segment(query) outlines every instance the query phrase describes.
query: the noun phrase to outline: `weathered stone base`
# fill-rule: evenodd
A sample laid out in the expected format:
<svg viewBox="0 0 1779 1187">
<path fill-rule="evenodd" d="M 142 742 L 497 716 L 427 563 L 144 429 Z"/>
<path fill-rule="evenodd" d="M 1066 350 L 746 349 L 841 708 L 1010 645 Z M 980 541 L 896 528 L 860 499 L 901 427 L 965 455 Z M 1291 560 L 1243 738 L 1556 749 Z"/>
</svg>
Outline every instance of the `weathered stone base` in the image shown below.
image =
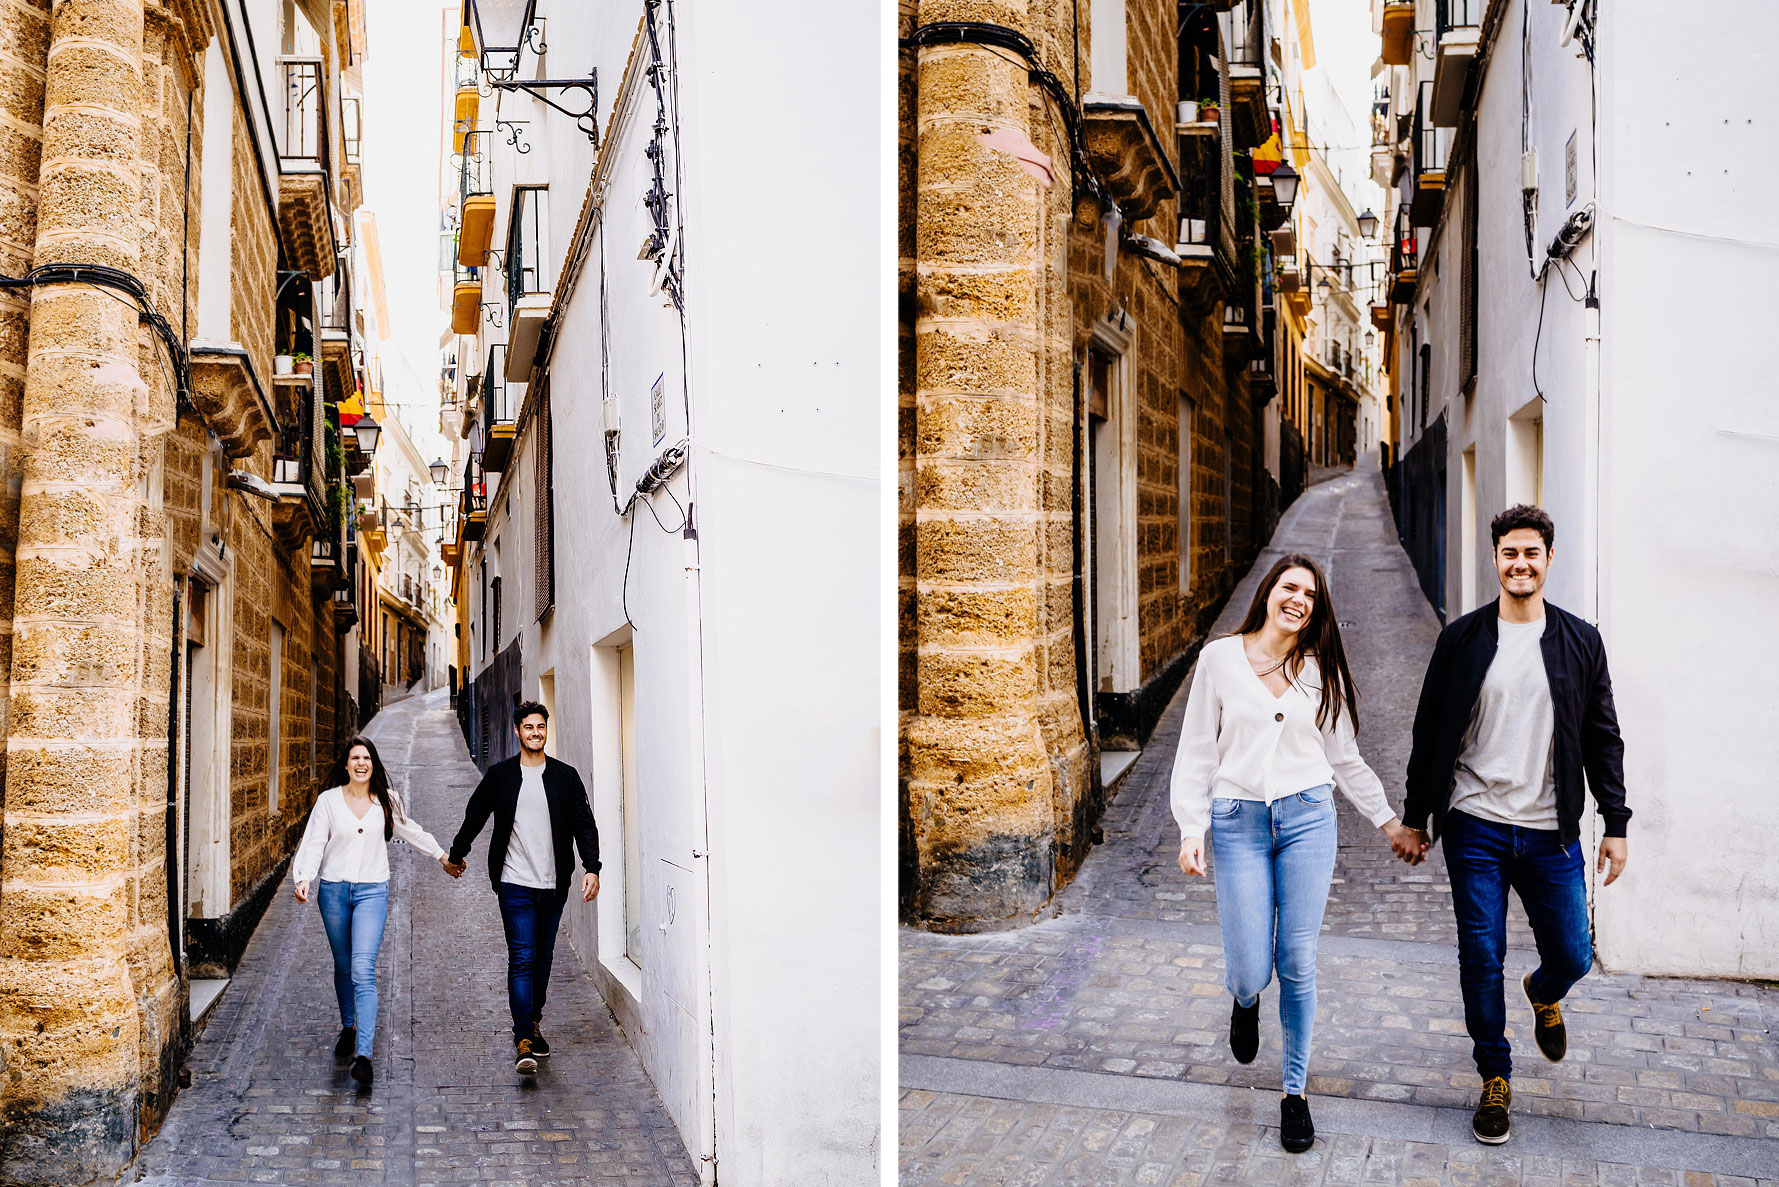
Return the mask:
<svg viewBox="0 0 1779 1187">
<path fill-rule="evenodd" d="M 12 1187 L 65 1187 L 109 1179 L 133 1157 L 138 1129 L 138 1091 L 133 1087 L 106 1089 L 63 1087 L 54 1099 L 33 1104 L 9 1102 L 5 1125 L 0 1127 L 0 1182 Z"/>
<path fill-rule="evenodd" d="M 927 855 L 925 876 L 918 877 L 914 908 L 923 928 L 958 935 L 1027 926 L 1052 894 L 1053 840 L 1049 833 L 1038 835 L 991 835 L 966 848 Z"/>
</svg>

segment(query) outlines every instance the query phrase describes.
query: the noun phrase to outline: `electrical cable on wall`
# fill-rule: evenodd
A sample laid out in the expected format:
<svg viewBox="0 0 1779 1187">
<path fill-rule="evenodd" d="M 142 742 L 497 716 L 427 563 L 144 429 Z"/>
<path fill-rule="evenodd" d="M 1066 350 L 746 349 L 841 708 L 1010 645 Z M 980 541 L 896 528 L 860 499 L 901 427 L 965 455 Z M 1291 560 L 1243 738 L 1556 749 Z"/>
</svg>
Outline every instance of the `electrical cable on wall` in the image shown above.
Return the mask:
<svg viewBox="0 0 1779 1187">
<path fill-rule="evenodd" d="M 174 376 L 170 378 L 179 407 L 192 408 L 189 356 L 167 319 L 155 309 L 146 285 L 138 277 L 124 270 L 104 265 L 84 264 L 52 264 L 36 268 L 22 277 L 0 276 L 0 290 L 29 289 L 48 284 L 67 283 L 86 284 L 130 296 L 141 321 L 147 323 L 164 346 L 173 363 Z"/>
</svg>

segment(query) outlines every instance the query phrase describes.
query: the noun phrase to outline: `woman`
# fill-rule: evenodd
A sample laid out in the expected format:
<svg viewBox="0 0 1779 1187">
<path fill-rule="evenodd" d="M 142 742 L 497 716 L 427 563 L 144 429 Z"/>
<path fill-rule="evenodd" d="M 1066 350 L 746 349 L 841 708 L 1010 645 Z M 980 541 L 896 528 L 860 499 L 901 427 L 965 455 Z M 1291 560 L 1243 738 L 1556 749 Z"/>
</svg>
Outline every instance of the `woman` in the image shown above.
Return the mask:
<svg viewBox="0 0 1779 1187">
<path fill-rule="evenodd" d="M 1226 961 L 1226 985 L 1233 996 L 1229 1043 L 1238 1062 L 1249 1063 L 1258 1051 L 1259 995 L 1277 968 L 1283 1036 L 1282 1146 L 1297 1153 L 1313 1145 L 1314 1129 L 1304 1093 L 1315 1008 L 1316 948 L 1336 856 L 1335 786 L 1396 845 L 1420 847 L 1390 808 L 1379 780 L 1358 753 L 1356 696 L 1323 572 L 1308 556 L 1293 554 L 1280 559 L 1263 578 L 1238 634 L 1207 643 L 1198 656 L 1171 782 L 1171 804 L 1183 838 L 1178 862 L 1185 874 L 1203 876 L 1206 826 L 1217 858 L 1216 894 Z"/>
<path fill-rule="evenodd" d="M 406 816 L 393 793 L 374 744 L 363 735 L 352 738 L 328 779 L 329 788 L 317 798 L 292 865 L 297 902 L 309 902 L 311 886 L 319 876 L 319 907 L 334 960 L 334 981 L 343 1027 L 335 1048 L 336 1056 L 354 1055 L 350 1073 L 357 1082 L 369 1085 L 373 1078 L 371 1059 L 377 1010 L 376 965 L 387 913 L 389 868 L 386 844 L 396 836 L 427 853 L 451 871 L 447 853 L 431 835 Z"/>
</svg>

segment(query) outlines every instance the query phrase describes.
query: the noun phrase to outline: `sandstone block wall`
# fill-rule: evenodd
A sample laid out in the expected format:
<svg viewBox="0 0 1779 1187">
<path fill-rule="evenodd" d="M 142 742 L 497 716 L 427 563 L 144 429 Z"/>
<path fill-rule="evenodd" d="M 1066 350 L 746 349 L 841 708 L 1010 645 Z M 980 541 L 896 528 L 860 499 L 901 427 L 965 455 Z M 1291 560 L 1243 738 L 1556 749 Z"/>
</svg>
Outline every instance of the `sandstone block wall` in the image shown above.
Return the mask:
<svg viewBox="0 0 1779 1187">
<path fill-rule="evenodd" d="M 1120 309 L 1126 316 L 1137 448 L 1137 587 L 1142 681 L 1160 680 L 1196 644 L 1259 546 L 1251 509 L 1258 417 L 1248 397 L 1241 359 L 1224 358 L 1221 308 L 1183 313 L 1175 273 L 1123 252 L 1110 279 L 1103 275 L 1105 230 L 1091 201 L 1071 207 L 1068 146 L 1056 139 L 1046 99 L 1017 66 L 972 47 L 948 45 L 901 55 L 899 93 L 899 567 L 902 893 L 904 913 L 930 928 L 963 930 L 1021 923 L 1071 875 L 1087 852 L 1100 807 L 1096 754 L 1082 727 L 1075 653 L 1075 364 L 1084 360 L 1095 322 Z M 899 32 L 942 19 L 993 21 L 1025 32 L 1072 93 L 1098 89 L 1086 74 L 1093 34 L 1084 13 L 1059 0 L 902 1 Z M 1127 0 L 1127 83 L 1170 148 L 1177 86 L 1176 6 L 1165 0 Z M 975 139 L 994 127 L 1014 127 L 1054 160 L 1058 183 L 1045 190 Z M 1131 229 L 1172 244 L 1177 232 L 1177 204 L 1170 199 Z M 1179 466 L 1183 433 L 1193 439 L 1190 506 L 1181 507 Z M 1190 523 L 1194 551 L 1191 589 L 1179 587 L 1179 539 Z M 1193 424 L 1180 425 L 1180 395 L 1193 399 Z"/>
</svg>

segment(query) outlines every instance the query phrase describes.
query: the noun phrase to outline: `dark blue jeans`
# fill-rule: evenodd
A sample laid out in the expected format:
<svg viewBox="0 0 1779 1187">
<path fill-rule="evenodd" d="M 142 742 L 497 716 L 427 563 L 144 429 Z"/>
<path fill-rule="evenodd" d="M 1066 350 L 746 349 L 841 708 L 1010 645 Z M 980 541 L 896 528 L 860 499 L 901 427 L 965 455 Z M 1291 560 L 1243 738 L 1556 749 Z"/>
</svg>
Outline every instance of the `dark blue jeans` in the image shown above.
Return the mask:
<svg viewBox="0 0 1779 1187">
<path fill-rule="evenodd" d="M 508 981 L 514 1039 L 533 1037 L 533 1027 L 540 1022 L 545 1004 L 557 933 L 568 892 L 523 886 L 502 881 L 496 887 L 509 955 Z"/>
<path fill-rule="evenodd" d="M 1467 1031 L 1472 1039 L 1477 1070 L 1485 1081 L 1494 1077 L 1511 1078 L 1511 1053 L 1505 1034 L 1503 975 L 1508 887 L 1513 887 L 1526 911 L 1541 962 L 1531 979 L 1531 996 L 1541 1004 L 1557 1003 L 1592 967 L 1592 950 L 1585 895 L 1584 860 L 1579 842 L 1563 845 L 1557 831 L 1502 825 L 1455 810 L 1447 813 L 1442 840 L 1451 884 L 1459 938 L 1460 976 Z"/>
</svg>

